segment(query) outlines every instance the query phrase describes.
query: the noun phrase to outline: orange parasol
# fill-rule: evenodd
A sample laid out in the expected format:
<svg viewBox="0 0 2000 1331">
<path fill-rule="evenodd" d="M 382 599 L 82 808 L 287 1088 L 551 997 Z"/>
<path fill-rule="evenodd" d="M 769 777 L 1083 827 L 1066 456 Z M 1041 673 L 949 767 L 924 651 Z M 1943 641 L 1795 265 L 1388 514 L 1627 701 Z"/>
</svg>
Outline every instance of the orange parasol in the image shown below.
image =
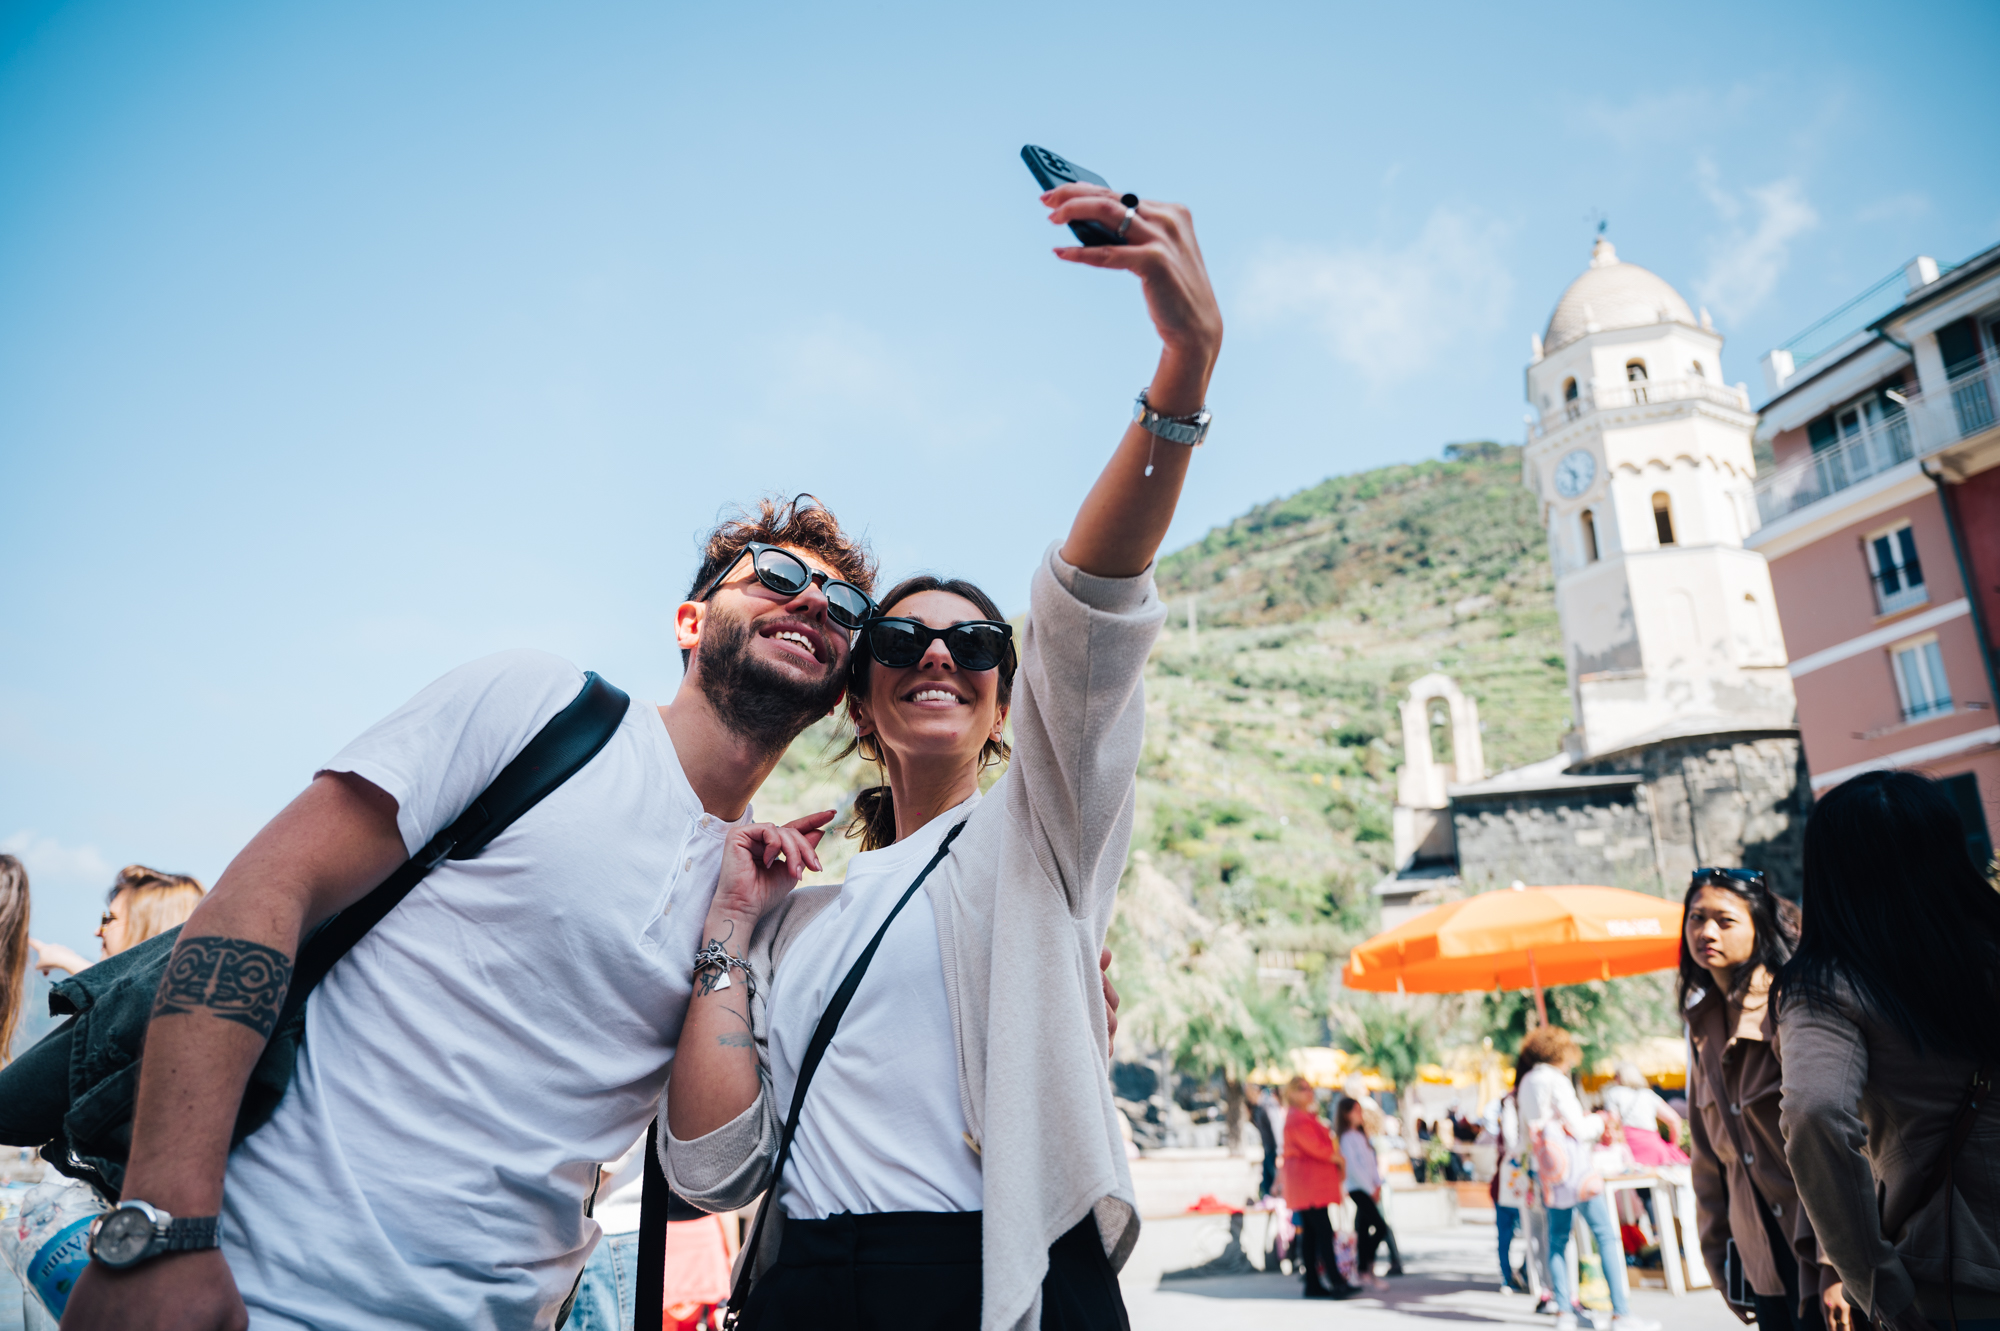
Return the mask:
<svg viewBox="0 0 2000 1331">
<path fill-rule="evenodd" d="M 1627 890 L 1597 886 L 1515 887 L 1443 904 L 1354 948 L 1342 980 L 1351 989 L 1405 992 L 1457 992 L 1532 988 L 1541 1011 L 1543 985 L 1577 983 L 1676 967 L 1678 960 L 1683 911 L 1676 902 Z"/>
</svg>

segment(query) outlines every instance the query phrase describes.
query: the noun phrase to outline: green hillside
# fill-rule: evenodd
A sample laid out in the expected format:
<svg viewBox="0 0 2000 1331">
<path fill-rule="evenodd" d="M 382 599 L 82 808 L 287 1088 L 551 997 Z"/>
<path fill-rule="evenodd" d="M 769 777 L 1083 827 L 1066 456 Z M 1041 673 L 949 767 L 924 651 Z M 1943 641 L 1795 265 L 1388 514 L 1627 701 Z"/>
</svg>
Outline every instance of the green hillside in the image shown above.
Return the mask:
<svg viewBox="0 0 2000 1331">
<path fill-rule="evenodd" d="M 1377 922 L 1372 887 L 1391 867 L 1390 816 L 1402 747 L 1396 702 L 1412 679 L 1435 669 L 1450 673 L 1479 704 L 1490 769 L 1542 758 L 1555 751 L 1569 708 L 1545 540 L 1532 498 L 1521 485 L 1519 448 L 1482 444 L 1450 448 L 1444 459 L 1338 477 L 1258 508 L 1161 561 L 1157 577 L 1176 624 L 1157 647 L 1149 680 L 1149 722 L 1135 850 L 1184 891 L 1198 914 L 1262 954 L 1266 970 L 1299 970 L 1305 994 L 1325 995 L 1319 974 Z M 1195 600 L 1196 632 L 1186 631 L 1188 599 Z"/>
</svg>

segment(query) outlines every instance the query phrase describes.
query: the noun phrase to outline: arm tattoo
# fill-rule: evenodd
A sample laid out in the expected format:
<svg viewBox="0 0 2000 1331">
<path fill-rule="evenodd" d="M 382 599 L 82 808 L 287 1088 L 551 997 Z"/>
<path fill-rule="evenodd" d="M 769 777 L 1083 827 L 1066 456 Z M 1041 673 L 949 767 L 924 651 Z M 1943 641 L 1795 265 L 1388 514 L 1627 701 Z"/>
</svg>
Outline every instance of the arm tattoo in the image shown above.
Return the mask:
<svg viewBox="0 0 2000 1331">
<path fill-rule="evenodd" d="M 267 1038 L 273 1033 L 293 972 L 292 958 L 270 947 L 250 940 L 209 936 L 179 938 L 163 977 L 152 1012 L 152 1019 L 204 1010 L 221 1019 L 237 1022 Z"/>
</svg>

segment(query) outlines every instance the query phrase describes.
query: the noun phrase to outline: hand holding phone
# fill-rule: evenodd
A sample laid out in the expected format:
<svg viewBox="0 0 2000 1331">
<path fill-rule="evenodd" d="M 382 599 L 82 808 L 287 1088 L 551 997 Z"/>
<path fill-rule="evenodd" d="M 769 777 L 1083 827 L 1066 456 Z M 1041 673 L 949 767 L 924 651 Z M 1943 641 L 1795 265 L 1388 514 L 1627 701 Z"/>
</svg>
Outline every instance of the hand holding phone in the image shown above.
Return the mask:
<svg viewBox="0 0 2000 1331">
<path fill-rule="evenodd" d="M 1109 188 L 1107 181 L 1095 173 L 1074 164 L 1047 149 L 1027 144 L 1021 151 L 1022 158 L 1045 192 L 1068 183 L 1087 183 Z M 1121 245 L 1126 242 L 1112 229 L 1092 220 L 1081 220 L 1070 223 L 1070 228 L 1081 244 L 1091 247 Z"/>
</svg>

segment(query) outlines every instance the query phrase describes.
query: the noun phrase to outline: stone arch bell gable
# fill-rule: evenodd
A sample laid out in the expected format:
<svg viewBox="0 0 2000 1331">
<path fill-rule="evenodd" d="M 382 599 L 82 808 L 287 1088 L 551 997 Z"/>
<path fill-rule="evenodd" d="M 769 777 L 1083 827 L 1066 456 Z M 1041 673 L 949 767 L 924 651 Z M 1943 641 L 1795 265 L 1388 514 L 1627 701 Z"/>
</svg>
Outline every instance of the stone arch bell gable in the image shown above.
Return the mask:
<svg viewBox="0 0 2000 1331">
<path fill-rule="evenodd" d="M 1433 672 L 1411 683 L 1406 698 L 1399 703 L 1404 743 L 1404 760 L 1399 779 L 1399 804 L 1419 808 L 1444 808 L 1449 804 L 1447 785 L 1481 780 L 1485 774 L 1476 703 L 1447 675 Z M 1450 765 L 1439 764 L 1432 755 L 1431 718 L 1434 704 L 1444 703 L 1453 756 Z"/>
</svg>

